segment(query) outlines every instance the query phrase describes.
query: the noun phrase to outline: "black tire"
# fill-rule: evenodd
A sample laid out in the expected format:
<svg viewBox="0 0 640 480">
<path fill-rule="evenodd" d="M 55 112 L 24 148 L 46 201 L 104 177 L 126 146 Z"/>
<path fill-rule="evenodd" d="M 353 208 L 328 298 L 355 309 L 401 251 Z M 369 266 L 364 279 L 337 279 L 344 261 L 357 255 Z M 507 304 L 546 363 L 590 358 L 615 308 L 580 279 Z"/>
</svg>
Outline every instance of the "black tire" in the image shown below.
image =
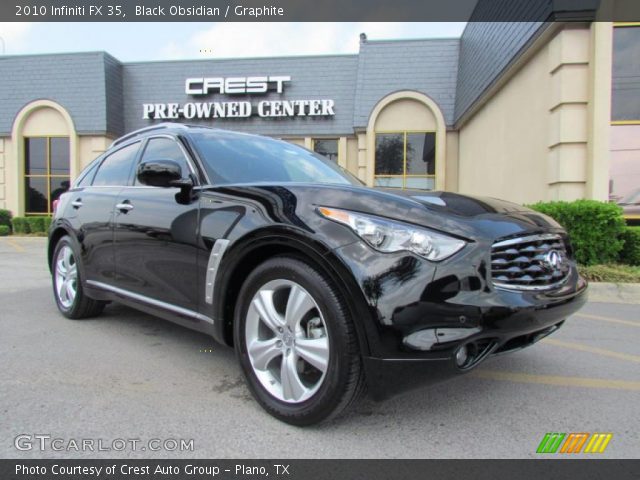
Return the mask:
<svg viewBox="0 0 640 480">
<path fill-rule="evenodd" d="M 364 377 L 355 329 L 351 316 L 342 296 L 332 281 L 311 266 L 299 259 L 280 255 L 262 263 L 248 277 L 241 288 L 236 305 L 234 323 L 234 338 L 236 353 L 251 392 L 261 406 L 273 416 L 287 423 L 299 426 L 307 426 L 331 419 L 343 412 L 359 398 L 364 388 Z M 246 337 L 246 322 L 251 303 L 258 291 L 270 282 L 283 280 L 294 282 L 305 290 L 315 302 L 326 327 L 325 333 L 329 343 L 328 367 L 314 394 L 309 398 L 299 403 L 288 403 L 271 394 L 263 385 L 256 375 L 249 356 Z"/>
<path fill-rule="evenodd" d="M 66 317 L 70 319 L 81 319 L 93 317 L 99 315 L 105 306 L 105 302 L 100 301 L 90 298 L 86 295 L 82 286 L 83 279 L 82 277 L 81 258 L 76 245 L 70 236 L 64 236 L 57 243 L 54 251 L 52 263 L 52 282 L 54 297 L 57 306 L 60 312 Z M 75 266 L 76 276 L 75 283 L 75 296 L 72 301 L 67 295 L 64 300 L 58 292 L 59 280 L 59 276 L 57 273 L 57 264 L 60 259 L 61 254 L 66 248 L 71 250 L 73 257 L 72 259 Z"/>
</svg>

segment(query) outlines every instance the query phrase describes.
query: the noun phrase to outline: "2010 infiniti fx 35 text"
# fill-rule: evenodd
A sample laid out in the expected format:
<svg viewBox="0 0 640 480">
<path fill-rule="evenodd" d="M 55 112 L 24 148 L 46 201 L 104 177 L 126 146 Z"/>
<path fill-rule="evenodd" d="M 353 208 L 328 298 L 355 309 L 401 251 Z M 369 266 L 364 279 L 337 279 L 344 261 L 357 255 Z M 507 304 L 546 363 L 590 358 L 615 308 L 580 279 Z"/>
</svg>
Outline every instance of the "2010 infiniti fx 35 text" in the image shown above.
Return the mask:
<svg viewBox="0 0 640 480">
<path fill-rule="evenodd" d="M 98 315 L 107 301 L 116 301 L 209 334 L 220 342 L 234 347 L 251 392 L 268 413 L 291 424 L 309 425 L 331 417 L 352 404 L 366 386 L 373 398 L 381 399 L 404 388 L 470 371 L 489 356 L 527 347 L 560 327 L 586 300 L 586 283 L 578 274 L 566 232 L 550 218 L 513 203 L 448 193 L 368 188 L 332 162 L 302 148 L 270 138 L 177 124 L 160 124 L 122 137 L 83 171 L 71 189 L 61 196 L 49 236 L 48 256 L 57 306 L 64 316 L 75 319 Z"/>
</svg>

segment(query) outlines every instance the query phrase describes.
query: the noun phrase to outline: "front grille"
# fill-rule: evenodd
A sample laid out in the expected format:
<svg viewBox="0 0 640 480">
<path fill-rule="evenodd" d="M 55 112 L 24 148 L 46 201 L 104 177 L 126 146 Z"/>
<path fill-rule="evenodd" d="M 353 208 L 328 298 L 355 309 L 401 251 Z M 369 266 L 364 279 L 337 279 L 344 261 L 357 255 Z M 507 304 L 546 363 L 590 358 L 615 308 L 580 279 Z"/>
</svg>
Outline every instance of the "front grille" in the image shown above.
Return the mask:
<svg viewBox="0 0 640 480">
<path fill-rule="evenodd" d="M 500 288 L 523 290 L 542 290 L 554 288 L 566 281 L 570 272 L 570 265 L 564 241 L 560 235 L 552 234 L 542 234 L 504 240 L 493 244 L 491 255 L 491 266 L 493 285 Z"/>
</svg>

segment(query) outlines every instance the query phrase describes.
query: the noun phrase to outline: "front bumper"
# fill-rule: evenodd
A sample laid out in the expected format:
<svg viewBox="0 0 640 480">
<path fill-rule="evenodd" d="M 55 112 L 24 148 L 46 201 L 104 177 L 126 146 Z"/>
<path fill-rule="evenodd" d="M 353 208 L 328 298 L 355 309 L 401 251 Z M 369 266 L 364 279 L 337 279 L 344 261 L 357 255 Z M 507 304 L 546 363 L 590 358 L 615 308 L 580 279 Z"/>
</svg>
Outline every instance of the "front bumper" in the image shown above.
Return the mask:
<svg viewBox="0 0 640 480">
<path fill-rule="evenodd" d="M 455 258 L 437 265 L 409 254 L 380 255 L 360 243 L 350 245 L 339 250 L 342 261 L 348 264 L 355 277 L 371 315 L 365 322 L 369 351 L 363 360 L 369 391 L 373 398 L 382 399 L 406 389 L 440 381 L 471 370 L 490 356 L 520 349 L 529 346 L 558 329 L 568 317 L 582 307 L 587 299 L 587 282 L 578 275 L 574 264 L 568 279 L 561 287 L 554 290 L 534 292 L 498 289 L 487 280 L 485 259 L 480 248 L 472 249 Z M 461 366 L 456 361 L 456 354 L 464 345 L 472 358 Z"/>
</svg>

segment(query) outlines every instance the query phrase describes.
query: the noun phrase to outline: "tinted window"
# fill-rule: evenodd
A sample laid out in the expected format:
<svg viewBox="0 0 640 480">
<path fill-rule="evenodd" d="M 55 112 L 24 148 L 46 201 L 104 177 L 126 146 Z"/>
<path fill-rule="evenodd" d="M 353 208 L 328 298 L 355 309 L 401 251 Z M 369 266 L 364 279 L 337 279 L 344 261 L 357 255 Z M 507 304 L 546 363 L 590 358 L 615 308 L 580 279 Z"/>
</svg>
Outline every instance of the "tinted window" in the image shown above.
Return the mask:
<svg viewBox="0 0 640 480">
<path fill-rule="evenodd" d="M 612 99 L 612 121 L 629 121 L 640 120 L 640 26 L 623 26 L 614 28 L 613 46 Z"/>
<path fill-rule="evenodd" d="M 91 184 L 94 175 L 100 162 L 98 161 L 94 161 L 82 172 L 80 176 L 75 185 L 77 187 L 84 187 Z"/>
<path fill-rule="evenodd" d="M 25 177 L 26 197 L 26 212 L 31 213 L 46 214 L 48 211 L 47 177 Z"/>
<path fill-rule="evenodd" d="M 338 162 L 338 139 L 315 139 L 314 142 L 314 151 L 319 154 L 335 162 Z"/>
<path fill-rule="evenodd" d="M 406 141 L 406 175 L 435 175 L 435 133 L 429 132 L 425 133 L 408 133 Z"/>
<path fill-rule="evenodd" d="M 47 143 L 48 139 L 44 137 L 25 138 L 25 173 L 28 175 L 47 175 L 48 171 L 47 163 Z"/>
<path fill-rule="evenodd" d="M 278 183 L 295 182 L 345 184 L 361 184 L 357 179 L 334 163 L 308 150 L 285 142 L 264 137 L 244 135 L 195 133 L 193 137 L 211 179 L 216 184 L 247 183 L 265 182 Z"/>
<path fill-rule="evenodd" d="M 173 160 L 180 164 L 182 169 L 182 177 L 184 178 L 188 176 L 190 171 L 187 161 L 180 147 L 175 140 L 162 137 L 150 139 L 145 148 L 141 161 L 142 162 L 154 160 Z M 139 184 L 137 177 L 135 183 Z"/>
<path fill-rule="evenodd" d="M 404 138 L 403 134 L 376 134 L 376 140 L 375 163 L 375 175 L 403 175 L 404 169 Z"/>
<path fill-rule="evenodd" d="M 107 156 L 100 166 L 93 181 L 93 186 L 108 186 L 123 186 L 128 184 L 133 163 L 139 146 L 139 141 L 121 149 Z"/>
<path fill-rule="evenodd" d="M 434 132 L 400 132 L 396 133 L 376 133 L 375 170 L 375 185 L 392 188 L 405 188 L 430 190 L 434 188 L 435 182 L 436 138 Z"/>
<path fill-rule="evenodd" d="M 54 137 L 50 139 L 50 173 L 53 175 L 70 175 L 70 148 L 69 139 L 66 137 Z"/>
<path fill-rule="evenodd" d="M 50 214 L 52 210 L 52 203 L 70 187 L 70 154 L 68 137 L 25 137 L 25 205 L 27 214 Z"/>
</svg>

